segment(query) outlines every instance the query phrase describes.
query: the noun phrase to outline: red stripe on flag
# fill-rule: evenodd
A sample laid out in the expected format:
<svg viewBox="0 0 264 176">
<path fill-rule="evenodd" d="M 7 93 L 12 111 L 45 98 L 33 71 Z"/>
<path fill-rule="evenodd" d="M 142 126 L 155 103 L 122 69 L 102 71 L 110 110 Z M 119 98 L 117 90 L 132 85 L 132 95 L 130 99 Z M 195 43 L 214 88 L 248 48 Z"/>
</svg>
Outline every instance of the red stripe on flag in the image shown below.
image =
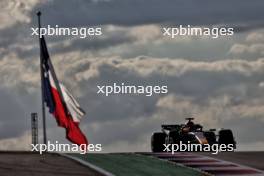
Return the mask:
<svg viewBox="0 0 264 176">
<path fill-rule="evenodd" d="M 88 142 L 85 136 L 82 132 L 79 127 L 79 124 L 74 122 L 73 121 L 70 115 L 67 116 L 64 109 L 60 96 L 58 92 L 55 88 L 52 87 L 52 93 L 54 98 L 55 104 L 55 110 L 53 114 L 59 126 L 66 128 L 66 135 L 67 139 L 73 143 L 77 144 L 79 145 L 84 144 L 88 145 Z"/>
<path fill-rule="evenodd" d="M 85 136 L 82 132 L 79 127 L 79 124 L 75 122 L 74 122 L 71 120 L 69 120 L 69 127 L 67 129 L 67 139 L 74 143 L 79 145 L 84 144 L 88 145 L 88 142 Z"/>
</svg>

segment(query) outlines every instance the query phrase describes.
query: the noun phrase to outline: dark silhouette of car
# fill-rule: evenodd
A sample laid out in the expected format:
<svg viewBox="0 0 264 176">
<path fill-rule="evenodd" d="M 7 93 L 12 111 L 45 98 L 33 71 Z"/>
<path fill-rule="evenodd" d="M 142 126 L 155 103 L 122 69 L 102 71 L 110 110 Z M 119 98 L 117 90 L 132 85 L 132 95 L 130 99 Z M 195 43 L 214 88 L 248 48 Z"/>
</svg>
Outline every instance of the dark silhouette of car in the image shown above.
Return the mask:
<svg viewBox="0 0 264 176">
<path fill-rule="evenodd" d="M 227 145 L 229 144 L 233 144 L 233 147 L 236 148 L 236 142 L 233 133 L 230 129 L 220 129 L 217 134 L 216 129 L 212 129 L 205 131 L 203 130 L 203 126 L 199 124 L 196 124 L 193 122 L 194 118 L 186 118 L 187 122 L 185 124 L 163 125 L 160 127 L 162 128 L 161 132 L 154 132 L 151 138 L 151 146 L 152 152 L 163 152 L 165 147 L 164 144 L 179 144 L 180 142 L 186 144 L 188 143 L 193 144 L 205 144 L 209 145 L 218 144 L 223 144 Z"/>
</svg>

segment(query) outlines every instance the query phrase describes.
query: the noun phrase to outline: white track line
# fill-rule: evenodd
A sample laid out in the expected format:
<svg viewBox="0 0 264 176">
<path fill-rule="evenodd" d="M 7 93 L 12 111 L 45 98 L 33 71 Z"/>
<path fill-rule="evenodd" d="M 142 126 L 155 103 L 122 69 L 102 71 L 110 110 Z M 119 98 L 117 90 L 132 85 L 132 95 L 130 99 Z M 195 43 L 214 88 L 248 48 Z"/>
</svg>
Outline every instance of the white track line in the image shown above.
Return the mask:
<svg viewBox="0 0 264 176">
<path fill-rule="evenodd" d="M 83 160 L 76 157 L 71 156 L 63 153 L 56 153 L 64 157 L 68 158 L 77 162 L 80 163 L 80 164 L 93 169 L 98 172 L 106 176 L 115 176 L 115 175 L 103 169 L 88 162 Z"/>
</svg>

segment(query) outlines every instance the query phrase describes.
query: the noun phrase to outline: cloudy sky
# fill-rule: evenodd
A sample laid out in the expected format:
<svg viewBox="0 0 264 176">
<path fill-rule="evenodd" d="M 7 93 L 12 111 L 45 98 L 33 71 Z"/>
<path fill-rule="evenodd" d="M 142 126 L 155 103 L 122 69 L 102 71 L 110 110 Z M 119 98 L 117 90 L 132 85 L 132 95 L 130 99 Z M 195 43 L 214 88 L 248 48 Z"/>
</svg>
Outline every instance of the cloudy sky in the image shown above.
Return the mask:
<svg viewBox="0 0 264 176">
<path fill-rule="evenodd" d="M 94 37 L 83 39 L 76 37 L 46 37 L 51 58 L 59 78 L 79 101 L 87 114 L 81 123 L 81 127 L 91 143 L 102 143 L 104 152 L 137 151 L 148 151 L 150 147 L 150 136 L 155 130 L 159 130 L 162 123 L 183 123 L 186 117 L 193 116 L 207 128 L 229 128 L 233 129 L 238 145 L 239 150 L 260 150 L 264 148 L 263 128 L 264 120 L 264 2 L 260 0 L 245 1 L 237 0 L 224 0 L 220 1 L 202 0 L 162 0 L 78 0 L 74 1 L 48 0 L 0 0 L 0 101 L 0 149 L 29 149 L 30 137 L 30 112 L 41 112 L 39 65 L 39 53 L 38 38 L 31 35 L 30 27 L 37 27 L 36 11 L 41 10 L 43 14 L 43 26 L 52 25 L 58 25 L 62 27 L 102 27 L 103 35 L 99 37 Z M 235 28 L 234 36 L 215 39 L 204 37 L 179 37 L 172 39 L 163 36 L 161 28 L 165 26 L 176 26 L 180 24 L 198 26 L 222 26 Z M 114 95 L 107 97 L 96 94 L 97 89 L 96 85 L 109 85 L 115 82 L 140 85 L 168 85 L 169 94 L 149 97 L 134 95 Z M 64 129 L 57 127 L 54 117 L 47 115 L 48 139 L 52 141 L 66 142 Z M 42 134 L 42 125 L 40 121 L 40 134 Z"/>
</svg>

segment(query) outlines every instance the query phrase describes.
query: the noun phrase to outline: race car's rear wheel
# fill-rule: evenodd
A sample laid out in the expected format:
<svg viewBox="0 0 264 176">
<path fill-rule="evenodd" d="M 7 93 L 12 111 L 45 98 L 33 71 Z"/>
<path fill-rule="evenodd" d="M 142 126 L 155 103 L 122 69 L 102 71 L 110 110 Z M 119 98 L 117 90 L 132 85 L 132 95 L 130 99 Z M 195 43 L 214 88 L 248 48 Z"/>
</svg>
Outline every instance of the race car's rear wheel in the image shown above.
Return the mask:
<svg viewBox="0 0 264 176">
<path fill-rule="evenodd" d="M 151 146 L 152 152 L 163 152 L 164 147 L 163 143 L 164 145 L 165 143 L 166 134 L 161 132 L 156 132 L 155 134 L 154 132 L 151 138 Z"/>
<path fill-rule="evenodd" d="M 233 144 L 235 149 L 236 145 L 235 147 L 236 143 L 237 142 L 235 142 L 233 134 L 231 130 L 227 129 L 223 130 L 220 130 L 219 132 L 219 136 L 218 143 L 220 144 L 224 144 L 228 145 L 229 144 Z"/>
</svg>

